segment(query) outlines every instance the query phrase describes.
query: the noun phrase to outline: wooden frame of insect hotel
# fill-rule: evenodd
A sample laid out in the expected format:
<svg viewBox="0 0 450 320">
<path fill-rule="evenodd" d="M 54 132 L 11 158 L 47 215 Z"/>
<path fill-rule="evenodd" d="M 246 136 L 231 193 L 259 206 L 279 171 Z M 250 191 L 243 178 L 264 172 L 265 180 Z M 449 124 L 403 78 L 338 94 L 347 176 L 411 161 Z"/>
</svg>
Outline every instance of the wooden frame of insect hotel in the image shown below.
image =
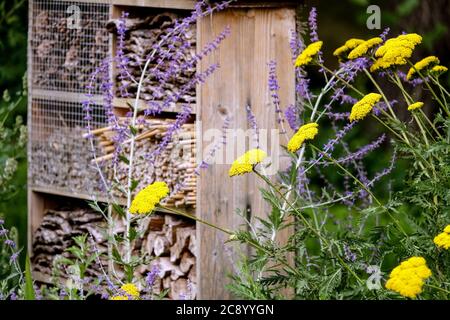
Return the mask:
<svg viewBox="0 0 450 320">
<path fill-rule="evenodd" d="M 194 8 L 195 0 L 88 0 L 84 1 L 48 0 L 29 0 L 29 34 L 28 65 L 29 100 L 28 104 L 29 134 L 29 200 L 29 246 L 35 279 L 48 283 L 54 259 L 71 245 L 72 236 L 87 233 L 96 241 L 98 251 L 106 250 L 105 237 L 100 231 L 103 217 L 88 206 L 86 200 L 96 199 L 100 203 L 106 203 L 93 162 L 92 150 L 85 133 L 85 116 L 82 103 L 86 98 L 86 88 L 91 75 L 104 59 L 114 55 L 117 36 L 114 24 L 124 11 L 129 12 L 128 32 L 125 44 L 131 73 L 139 74 L 146 53 L 156 39 L 173 26 L 177 18 L 187 15 Z M 189 145 L 191 154 L 185 161 L 173 161 L 164 151 L 153 164 L 145 163 L 135 171 L 143 173 L 141 178 L 148 184 L 156 180 L 166 180 L 171 186 L 183 181 L 186 187 L 168 198 L 167 204 L 180 208 L 202 219 L 232 230 L 245 226 L 244 218 L 236 213 L 236 209 L 243 211 L 247 217 L 263 215 L 267 210 L 258 190 L 258 183 L 252 175 L 228 178 L 229 161 L 211 165 L 195 174 L 195 169 L 209 153 L 211 145 L 206 133 L 217 131 L 226 120 L 229 132 L 248 129 L 246 107 L 251 106 L 261 130 L 268 130 L 268 154 L 279 141 L 278 135 L 270 135 L 271 130 L 279 127 L 268 87 L 269 61 L 277 60 L 281 107 L 295 103 L 295 82 L 293 62 L 289 44 L 291 32 L 296 29 L 296 1 L 237 1 L 224 10 L 201 19 L 186 33 L 191 49 L 198 51 L 229 26 L 231 32 L 215 51 L 202 60 L 197 70 L 204 70 L 214 63 L 221 67 L 202 84 L 179 95 L 179 102 L 169 105 L 160 115 L 142 120 L 150 123 L 149 127 L 137 133 L 136 152 L 147 152 L 158 144 L 184 105 L 191 106 L 191 118 L 181 129 L 183 134 L 176 143 L 168 146 L 168 152 L 179 145 Z M 231 298 L 225 287 L 228 272 L 233 270 L 235 259 L 233 251 L 225 248 L 226 235 L 204 225 L 163 212 L 155 212 L 150 218 L 141 247 L 160 264 L 160 290 L 168 289 L 170 299 L 179 299 L 190 282 L 193 292 L 191 298 L 202 299 Z M 108 116 L 101 107 L 103 98 L 96 82 L 90 100 L 94 102 L 92 107 L 91 122 L 97 155 L 105 164 L 112 158 L 114 143 L 107 121 Z M 129 98 L 113 98 L 113 111 L 119 119 L 129 112 L 137 87 L 129 86 Z M 185 70 L 176 80 L 167 84 L 164 94 L 172 94 L 197 71 Z M 149 77 L 141 96 L 144 101 L 156 85 Z M 116 89 L 121 85 L 121 78 L 110 69 L 110 75 Z M 233 136 L 227 136 L 227 148 L 233 149 Z M 124 232 L 118 222 L 116 233 Z M 288 237 L 289 230 L 279 237 Z M 240 247 L 241 253 L 250 250 Z M 150 270 L 143 266 L 142 273 Z M 95 267 L 91 272 L 96 275 Z"/>
</svg>

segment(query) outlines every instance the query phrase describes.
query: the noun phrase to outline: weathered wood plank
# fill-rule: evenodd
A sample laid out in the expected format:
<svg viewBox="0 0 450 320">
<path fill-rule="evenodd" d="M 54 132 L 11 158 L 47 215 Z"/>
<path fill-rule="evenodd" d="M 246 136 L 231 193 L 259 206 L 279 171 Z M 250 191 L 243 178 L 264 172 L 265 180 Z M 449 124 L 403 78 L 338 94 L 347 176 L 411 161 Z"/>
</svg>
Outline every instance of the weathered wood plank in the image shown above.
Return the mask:
<svg viewBox="0 0 450 320">
<path fill-rule="evenodd" d="M 198 31 L 199 49 L 228 25 L 231 27 L 231 35 L 213 55 L 202 63 L 202 69 L 212 63 L 219 63 L 222 67 L 199 89 L 197 111 L 203 135 L 210 129 L 220 129 L 227 114 L 231 117 L 230 129 L 248 129 L 245 107 L 250 104 L 257 119 L 259 128 L 268 131 L 269 142 L 266 147 L 269 155 L 279 156 L 276 152 L 279 140 L 270 138 L 271 130 L 278 127 L 275 113 L 268 88 L 268 68 L 267 63 L 271 60 L 276 60 L 279 64 L 279 74 L 281 107 L 294 102 L 295 94 L 294 72 L 289 46 L 290 29 L 295 29 L 295 15 L 293 10 L 287 8 L 275 9 L 259 9 L 231 9 L 214 15 L 199 22 Z M 265 216 L 269 210 L 262 200 L 258 188 L 263 185 L 251 175 L 229 178 L 227 173 L 231 164 L 216 164 L 201 172 L 197 211 L 197 216 L 226 228 L 237 229 L 245 222 L 235 213 L 235 209 L 245 210 L 249 209 L 252 216 Z M 228 281 L 226 274 L 232 271 L 235 258 L 225 250 L 223 242 L 226 236 L 202 225 L 198 225 L 197 229 L 199 240 L 199 260 L 197 273 L 204 275 L 199 277 L 199 299 L 231 298 L 224 286 Z M 232 145 L 233 141 L 228 141 L 227 150 L 235 150 L 233 158 L 246 151 Z M 279 236 L 280 241 L 285 241 L 292 230 L 288 230 Z M 204 145 L 198 150 L 208 150 L 208 146 L 203 140 Z M 248 137 L 244 149 L 249 147 Z"/>
</svg>

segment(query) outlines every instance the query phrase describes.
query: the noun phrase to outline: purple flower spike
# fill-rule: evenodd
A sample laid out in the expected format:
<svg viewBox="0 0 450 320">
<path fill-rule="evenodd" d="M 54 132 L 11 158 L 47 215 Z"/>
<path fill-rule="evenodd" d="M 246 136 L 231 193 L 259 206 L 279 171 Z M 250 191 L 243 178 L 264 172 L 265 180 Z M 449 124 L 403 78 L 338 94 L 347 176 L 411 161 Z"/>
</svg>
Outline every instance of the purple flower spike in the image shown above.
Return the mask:
<svg viewBox="0 0 450 320">
<path fill-rule="evenodd" d="M 15 242 L 9 239 L 8 239 L 4 241 L 5 245 L 7 245 L 13 248 L 16 246 Z"/>
</svg>

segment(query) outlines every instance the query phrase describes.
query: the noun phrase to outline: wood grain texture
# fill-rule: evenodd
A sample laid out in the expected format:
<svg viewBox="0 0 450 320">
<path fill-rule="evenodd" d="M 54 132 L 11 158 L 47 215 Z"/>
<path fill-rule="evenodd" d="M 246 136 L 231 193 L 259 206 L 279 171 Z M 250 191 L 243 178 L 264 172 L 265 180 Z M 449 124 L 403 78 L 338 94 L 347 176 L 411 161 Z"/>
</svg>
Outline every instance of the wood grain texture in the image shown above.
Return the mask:
<svg viewBox="0 0 450 320">
<path fill-rule="evenodd" d="M 209 129 L 220 129 L 227 114 L 231 119 L 230 129 L 240 129 L 244 131 L 250 128 L 247 122 L 245 107 L 250 105 L 257 119 L 259 129 L 267 130 L 269 143 L 264 147 L 270 156 L 277 158 L 282 156 L 276 152 L 279 142 L 286 144 L 286 140 L 277 139 L 277 133 L 272 139 L 270 130 L 278 127 L 275 111 L 267 85 L 269 70 L 267 63 L 271 60 L 277 61 L 281 103 L 282 107 L 294 103 L 295 97 L 294 71 L 289 45 L 289 31 L 295 29 L 295 11 L 287 8 L 271 9 L 262 8 L 252 9 L 237 9 L 233 8 L 200 21 L 198 27 L 198 43 L 200 48 L 211 40 L 227 26 L 231 26 L 231 35 L 212 56 L 203 61 L 201 68 L 205 68 L 212 63 L 219 63 L 221 67 L 198 91 L 198 103 L 197 114 L 200 121 L 198 125 L 203 134 Z M 233 230 L 240 228 L 244 224 L 243 219 L 236 214 L 235 210 L 239 209 L 253 216 L 265 216 L 269 211 L 258 190 L 263 184 L 252 175 L 246 175 L 232 178 L 228 177 L 229 164 L 214 164 L 201 172 L 198 196 L 197 216 L 221 226 Z M 198 225 L 197 230 L 199 241 L 199 260 L 197 272 L 201 275 L 198 280 L 198 298 L 203 299 L 227 299 L 231 297 L 224 285 L 228 282 L 227 273 L 232 272 L 237 259 L 223 244 L 226 236 L 202 225 Z M 239 150 L 234 146 L 234 158 L 250 148 L 248 140 L 244 150 Z M 287 230 L 284 234 L 278 236 L 280 241 L 285 241 L 292 230 Z M 203 145 L 198 148 L 205 152 L 209 144 L 203 135 Z M 244 254 L 250 252 L 248 248 L 241 248 Z M 228 141 L 227 149 L 231 149 L 232 141 Z"/>
</svg>

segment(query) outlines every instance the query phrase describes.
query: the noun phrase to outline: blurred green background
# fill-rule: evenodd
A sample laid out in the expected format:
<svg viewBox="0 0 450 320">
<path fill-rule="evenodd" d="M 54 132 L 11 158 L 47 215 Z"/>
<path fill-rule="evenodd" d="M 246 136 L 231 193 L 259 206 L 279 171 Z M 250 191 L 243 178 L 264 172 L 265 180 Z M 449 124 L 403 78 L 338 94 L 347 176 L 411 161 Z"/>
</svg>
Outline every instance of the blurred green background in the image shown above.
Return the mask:
<svg viewBox="0 0 450 320">
<path fill-rule="evenodd" d="M 411 32 L 416 32 L 424 36 L 424 42 L 415 53 L 419 58 L 431 54 L 437 55 L 441 60 L 443 65 L 449 66 L 450 38 L 449 26 L 450 10 L 450 0 L 409 0 L 387 1 L 351 0 L 339 1 L 306 1 L 306 8 L 302 11 L 305 18 L 310 7 L 315 5 L 318 9 L 319 19 L 319 34 L 324 43 L 325 62 L 332 67 L 337 66 L 337 60 L 331 55 L 333 51 L 351 37 L 369 38 L 380 34 L 385 27 L 391 27 L 391 35 L 395 35 L 402 31 Z M 7 89 L 12 93 L 21 88 L 22 78 L 26 70 L 28 2 L 24 0 L 0 0 L 0 92 Z M 20 162 L 20 168 L 14 180 L 19 185 L 19 192 L 10 200 L 0 199 L 0 216 L 6 217 L 7 227 L 16 226 L 20 234 L 20 246 L 24 246 L 26 242 L 26 158 Z M 376 136 L 379 128 L 360 126 L 359 131 L 354 131 L 350 136 L 353 148 L 366 144 L 368 140 Z M 372 4 L 380 5 L 381 13 L 381 30 L 367 30 L 366 21 L 369 16 L 366 12 L 367 7 Z M 379 170 L 388 164 L 390 154 L 386 151 L 380 159 L 380 152 L 370 155 L 366 162 L 367 167 L 375 171 Z M 16 115 L 20 113 L 26 120 L 26 103 L 25 100 L 8 120 L 12 123 Z M 401 182 L 403 177 L 404 167 L 400 163 L 393 174 L 395 180 Z M 319 87 L 321 82 L 313 83 L 312 86 Z M 450 83 L 449 74 L 445 80 Z M 385 187 L 381 187 L 380 192 L 384 192 Z M 5 107 L 2 100 L 0 108 Z"/>
</svg>

